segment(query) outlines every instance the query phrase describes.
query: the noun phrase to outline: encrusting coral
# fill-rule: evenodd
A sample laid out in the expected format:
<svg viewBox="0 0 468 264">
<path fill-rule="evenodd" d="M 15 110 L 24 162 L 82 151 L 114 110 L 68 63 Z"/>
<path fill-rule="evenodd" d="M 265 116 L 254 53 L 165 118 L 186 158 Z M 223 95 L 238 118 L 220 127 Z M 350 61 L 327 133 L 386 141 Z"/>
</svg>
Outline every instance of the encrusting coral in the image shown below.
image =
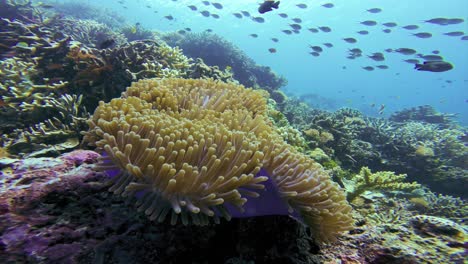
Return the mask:
<svg viewBox="0 0 468 264">
<path fill-rule="evenodd" d="M 312 228 L 314 236 L 323 241 L 333 240 L 340 232 L 349 230 L 352 226 L 351 208 L 338 184 L 334 183 L 319 165 L 284 142 L 268 120 L 266 99 L 261 92 L 247 89 L 242 86 L 213 80 L 177 79 L 143 79 L 132 84 L 122 96 L 107 103 L 101 102 L 89 123 L 90 131 L 85 133 L 84 141 L 96 146 L 105 153 L 98 166 L 100 170 L 114 173 L 112 191 L 125 197 L 137 197 L 138 211 L 144 211 L 151 220 L 164 221 L 167 215 L 171 215 L 171 223 L 176 223 L 180 215 L 183 223 L 206 224 L 212 219 L 217 222 L 220 217 L 231 219 L 229 206 L 235 206 L 241 213 L 248 197 L 258 197 L 267 181 L 272 181 L 289 208 L 290 213 L 297 210 L 305 222 Z M 268 177 L 258 175 L 264 169 Z"/>
</svg>

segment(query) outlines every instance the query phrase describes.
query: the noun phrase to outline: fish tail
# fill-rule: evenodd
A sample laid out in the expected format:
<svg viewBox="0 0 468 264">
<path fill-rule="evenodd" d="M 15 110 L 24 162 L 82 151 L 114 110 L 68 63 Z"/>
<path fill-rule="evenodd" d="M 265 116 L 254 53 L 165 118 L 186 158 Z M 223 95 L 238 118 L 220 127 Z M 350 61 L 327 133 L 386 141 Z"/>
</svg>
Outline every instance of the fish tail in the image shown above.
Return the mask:
<svg viewBox="0 0 468 264">
<path fill-rule="evenodd" d="M 272 4 L 272 8 L 278 9 L 279 7 L 280 1 L 278 1 Z"/>
<path fill-rule="evenodd" d="M 420 70 L 423 65 L 421 64 L 415 64 L 414 70 L 415 69 Z"/>
</svg>

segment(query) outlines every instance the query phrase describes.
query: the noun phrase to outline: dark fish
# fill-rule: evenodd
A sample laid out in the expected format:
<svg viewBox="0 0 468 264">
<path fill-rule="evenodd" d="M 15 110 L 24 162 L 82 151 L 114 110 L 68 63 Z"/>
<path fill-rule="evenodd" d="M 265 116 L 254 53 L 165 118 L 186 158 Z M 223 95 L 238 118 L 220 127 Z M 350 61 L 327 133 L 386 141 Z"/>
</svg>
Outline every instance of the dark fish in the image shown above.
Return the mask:
<svg viewBox="0 0 468 264">
<path fill-rule="evenodd" d="M 292 31 L 290 30 L 282 30 L 282 32 L 288 35 L 291 35 L 292 33 Z"/>
<path fill-rule="evenodd" d="M 385 51 L 389 53 L 393 52 L 393 49 L 389 48 L 385 49 Z"/>
<path fill-rule="evenodd" d="M 415 59 L 407 59 L 405 60 L 402 61 L 412 64 L 416 64 L 419 63 L 419 60 Z"/>
<path fill-rule="evenodd" d="M 320 53 L 313 51 L 315 52 L 309 52 L 309 54 L 310 54 L 315 57 L 321 56 L 320 55 Z"/>
<path fill-rule="evenodd" d="M 302 3 L 295 5 L 299 8 L 303 9 L 307 8 L 307 5 Z"/>
<path fill-rule="evenodd" d="M 320 31 L 318 29 L 314 28 L 309 28 L 308 30 L 313 33 L 317 33 Z"/>
<path fill-rule="evenodd" d="M 289 26 L 295 30 L 299 30 L 302 29 L 301 25 L 297 24 L 290 24 Z"/>
<path fill-rule="evenodd" d="M 282 13 L 278 14 L 278 15 L 283 18 L 287 18 L 289 16 L 285 13 Z"/>
<path fill-rule="evenodd" d="M 334 4 L 332 3 L 328 3 L 321 5 L 326 8 L 333 8 L 334 6 Z"/>
<path fill-rule="evenodd" d="M 379 13 L 383 10 L 380 8 L 373 8 L 365 10 L 370 13 L 375 13 L 373 14 L 378 13 Z"/>
<path fill-rule="evenodd" d="M 362 30 L 357 32 L 355 32 L 361 35 L 366 35 L 370 33 L 366 30 Z"/>
<path fill-rule="evenodd" d="M 298 18 L 293 18 L 292 20 L 296 23 L 301 23 L 302 21 L 302 19 Z"/>
<path fill-rule="evenodd" d="M 412 55 L 416 53 L 416 50 L 408 48 L 399 48 L 393 51 L 400 53 L 401 54 L 408 55 Z"/>
<path fill-rule="evenodd" d="M 238 18 L 242 18 L 242 14 L 238 13 L 233 13 L 234 16 Z"/>
<path fill-rule="evenodd" d="M 264 23 L 265 21 L 265 19 L 261 17 L 252 17 L 252 20 L 259 23 Z"/>
<path fill-rule="evenodd" d="M 407 30 L 414 30 L 419 28 L 419 26 L 415 25 L 409 25 L 401 27 Z"/>
<path fill-rule="evenodd" d="M 393 22 L 388 22 L 381 24 L 387 27 L 396 27 L 397 25 L 397 23 Z"/>
<path fill-rule="evenodd" d="M 468 40 L 468 35 L 466 36 L 461 37 L 461 40 Z"/>
<path fill-rule="evenodd" d="M 375 61 L 384 61 L 385 59 L 384 55 L 381 53 L 374 53 L 371 55 L 367 57 Z"/>
<path fill-rule="evenodd" d="M 383 29 L 382 32 L 387 33 L 391 33 L 392 32 L 391 29 Z"/>
<path fill-rule="evenodd" d="M 292 32 L 296 33 L 294 34 L 299 34 L 300 32 L 300 30 L 293 29 Z"/>
<path fill-rule="evenodd" d="M 169 20 L 173 20 L 175 18 L 171 15 L 167 15 L 169 16 L 164 16 L 165 18 Z"/>
<path fill-rule="evenodd" d="M 411 34 L 419 38 L 431 38 L 432 36 L 432 34 L 427 32 L 421 32 L 419 33 Z"/>
<path fill-rule="evenodd" d="M 211 4 L 210 3 L 209 1 L 202 1 L 203 4 L 207 6 Z"/>
<path fill-rule="evenodd" d="M 265 0 L 260 6 L 258 9 L 258 12 L 261 14 L 271 11 L 274 9 L 278 9 L 280 2 L 281 1 L 277 1 Z"/>
<path fill-rule="evenodd" d="M 377 22 L 372 20 L 368 20 L 360 22 L 360 24 L 368 26 L 373 26 L 377 25 Z"/>
<path fill-rule="evenodd" d="M 186 34 L 186 31 L 184 30 L 180 30 L 176 32 L 182 35 Z"/>
<path fill-rule="evenodd" d="M 387 69 L 390 68 L 386 65 L 376 65 L 377 68 L 382 69 Z"/>
<path fill-rule="evenodd" d="M 190 32 L 191 30 L 192 32 L 192 29 L 187 27 L 186 29 L 185 27 L 185 30 Z"/>
<path fill-rule="evenodd" d="M 333 44 L 331 43 L 323 43 L 323 45 L 329 48 L 333 47 Z"/>
<path fill-rule="evenodd" d="M 323 52 L 323 49 L 321 47 L 317 46 L 310 46 L 309 44 L 309 46 L 313 51 L 318 52 Z"/>
<path fill-rule="evenodd" d="M 418 54 L 417 58 L 418 57 L 421 58 L 427 61 L 442 61 L 445 59 L 442 56 L 438 55 L 426 55 Z"/>
<path fill-rule="evenodd" d="M 204 31 L 209 32 L 210 32 L 210 33 L 214 31 L 211 29 L 207 29 Z"/>
<path fill-rule="evenodd" d="M 248 36 L 254 37 L 252 38 L 257 38 L 259 36 L 256 34 L 251 34 Z"/>
<path fill-rule="evenodd" d="M 441 52 L 437 50 L 433 50 L 432 53 L 435 54 L 439 54 Z"/>
<path fill-rule="evenodd" d="M 463 36 L 465 33 L 461 31 L 455 31 L 451 32 L 443 33 L 444 35 L 451 36 Z"/>
<path fill-rule="evenodd" d="M 415 69 L 419 71 L 442 72 L 444 72 L 453 69 L 453 65 L 447 62 L 443 61 L 427 61 L 422 64 L 415 64 Z"/>
<path fill-rule="evenodd" d="M 274 42 L 278 42 L 279 40 L 276 38 L 272 38 L 270 39 Z"/>
<path fill-rule="evenodd" d="M 274 48 L 270 48 L 267 50 L 271 53 L 275 53 L 278 51 Z"/>
<path fill-rule="evenodd" d="M 150 5 L 146 5 L 146 7 L 150 9 L 152 7 Z"/>
<path fill-rule="evenodd" d="M 210 12 L 205 10 L 206 11 L 202 11 L 200 12 L 203 16 L 208 17 L 210 16 Z"/>
<path fill-rule="evenodd" d="M 189 8 L 193 11 L 196 11 L 197 9 L 197 7 L 193 5 L 189 5 L 188 8 Z"/>
<path fill-rule="evenodd" d="M 110 47 L 115 45 L 115 40 L 113 39 L 108 39 L 104 41 L 99 45 L 99 49 L 105 49 L 110 48 Z"/>
<path fill-rule="evenodd" d="M 366 66 L 361 68 L 367 71 L 373 71 L 374 69 L 374 67 L 370 66 Z"/>
<path fill-rule="evenodd" d="M 449 19 L 445 18 L 431 18 L 433 19 L 426 20 L 423 22 L 428 23 L 440 25 L 446 25 L 450 24 L 448 22 Z"/>
<path fill-rule="evenodd" d="M 241 11 L 242 14 L 246 17 L 250 17 L 250 13 L 247 11 Z"/>
<path fill-rule="evenodd" d="M 211 14 L 211 18 L 212 17 L 216 19 L 219 19 L 221 17 L 217 14 Z"/>
<path fill-rule="evenodd" d="M 362 50 L 358 48 L 351 48 L 353 49 L 348 49 L 349 52 L 354 53 L 362 53 Z"/>
<path fill-rule="evenodd" d="M 447 19 L 447 24 L 459 24 L 464 22 L 464 19 L 460 18 L 453 18 L 451 19 Z"/>
<path fill-rule="evenodd" d="M 348 37 L 350 38 L 343 38 L 344 41 L 348 43 L 352 43 L 353 44 L 357 42 L 358 41 L 354 38 Z"/>
<path fill-rule="evenodd" d="M 223 8 L 222 4 L 215 2 L 210 3 L 217 9 L 223 9 Z"/>
<path fill-rule="evenodd" d="M 319 29 L 323 32 L 328 33 L 332 31 L 330 27 L 326 26 L 322 26 L 317 28 Z"/>
</svg>

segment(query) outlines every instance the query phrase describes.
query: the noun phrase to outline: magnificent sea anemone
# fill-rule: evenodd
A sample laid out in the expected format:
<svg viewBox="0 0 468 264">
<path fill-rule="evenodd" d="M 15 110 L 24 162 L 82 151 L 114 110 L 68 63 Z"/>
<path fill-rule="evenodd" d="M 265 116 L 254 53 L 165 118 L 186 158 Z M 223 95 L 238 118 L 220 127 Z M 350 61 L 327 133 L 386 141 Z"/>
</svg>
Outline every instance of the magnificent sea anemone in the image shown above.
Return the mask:
<svg viewBox="0 0 468 264">
<path fill-rule="evenodd" d="M 99 105 L 89 123 L 90 129 L 85 135 L 85 141 L 104 153 L 97 168 L 112 176 L 110 190 L 116 194 L 137 199 L 137 210 L 145 213 L 152 220 L 163 221 L 169 216 L 173 225 L 180 219 L 185 224 L 191 223 L 201 225 L 224 218 L 287 213 L 301 217 L 311 228 L 315 237 L 323 241 L 333 240 L 340 232 L 348 230 L 352 227 L 351 209 L 341 189 L 317 163 L 295 150 L 283 141 L 267 117 L 266 97 L 264 93 L 233 84 L 213 80 L 173 79 L 145 79 L 133 83 L 121 97 Z"/>
</svg>

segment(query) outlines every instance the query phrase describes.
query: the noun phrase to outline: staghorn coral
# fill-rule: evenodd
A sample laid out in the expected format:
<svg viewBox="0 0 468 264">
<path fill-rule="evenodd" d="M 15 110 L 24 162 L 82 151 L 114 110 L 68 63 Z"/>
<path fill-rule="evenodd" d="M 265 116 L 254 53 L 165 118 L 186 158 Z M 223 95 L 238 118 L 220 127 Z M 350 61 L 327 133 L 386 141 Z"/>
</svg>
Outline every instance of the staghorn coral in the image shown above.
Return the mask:
<svg viewBox="0 0 468 264">
<path fill-rule="evenodd" d="M 122 98 L 114 99 L 109 103 L 101 102 L 89 124 L 91 130 L 85 134 L 84 141 L 97 146 L 99 150 L 107 153 L 98 166 L 102 170 L 121 170 L 113 179 L 111 189 L 114 193 L 132 197 L 138 192 L 138 211 L 144 211 L 151 220 L 163 221 L 170 214 L 171 223 L 176 223 L 180 215 L 183 223 L 206 224 L 211 219 L 217 222 L 220 217 L 230 219 L 233 212 L 228 207 L 232 205 L 243 213 L 243 205 L 248 201 L 247 196 L 254 200 L 264 187 L 263 183 L 269 180 L 275 183 L 281 197 L 286 201 L 290 211 L 298 210 L 305 221 L 312 228 L 314 236 L 323 241 L 332 240 L 341 232 L 352 227 L 351 209 L 338 185 L 332 182 L 321 166 L 287 145 L 268 122 L 266 100 L 261 93 L 236 85 L 209 80 L 162 79 L 158 80 L 142 80 L 129 87 Z M 256 175 L 262 169 L 266 170 L 268 177 Z"/>
<path fill-rule="evenodd" d="M 432 192 L 426 192 L 424 195 L 425 202 L 427 203 L 427 206 L 420 208 L 420 212 L 426 215 L 429 215 L 443 217 L 449 219 L 458 223 L 463 223 L 467 221 L 468 217 L 468 203 L 464 200 L 457 197 L 453 197 L 448 195 L 436 194 Z"/>
<path fill-rule="evenodd" d="M 342 179 L 347 191 L 347 199 L 351 201 L 358 196 L 366 191 L 378 190 L 405 191 L 411 191 L 422 187 L 418 183 L 414 182 L 411 183 L 403 182 L 407 176 L 403 174 L 396 176 L 394 172 L 386 171 L 382 171 L 374 173 L 367 167 L 363 167 L 360 172 L 350 180 Z"/>
<path fill-rule="evenodd" d="M 5 134 L 0 137 L 0 142 L 3 147 L 7 147 L 9 153 L 18 156 L 36 157 L 45 156 L 55 156 L 66 151 L 77 148 L 80 140 L 80 132 L 87 127 L 86 122 L 90 115 L 82 104 L 82 96 L 65 94 L 57 98 L 50 99 L 44 107 L 53 108 L 54 111 L 52 117 L 41 122 L 22 129 L 18 128 L 8 134 Z"/>
<path fill-rule="evenodd" d="M 36 74 L 37 76 L 37 70 L 34 64 L 17 60 L 12 58 L 0 61 L 0 94 L 4 103 L 8 106 L 14 108 L 19 108 L 23 111 L 31 111 L 35 108 L 40 108 L 53 98 L 49 96 L 49 95 L 57 91 L 56 90 L 64 88 L 67 84 L 66 82 L 61 82 L 53 85 L 43 84 L 43 85 L 34 83 L 33 79 Z"/>
</svg>

